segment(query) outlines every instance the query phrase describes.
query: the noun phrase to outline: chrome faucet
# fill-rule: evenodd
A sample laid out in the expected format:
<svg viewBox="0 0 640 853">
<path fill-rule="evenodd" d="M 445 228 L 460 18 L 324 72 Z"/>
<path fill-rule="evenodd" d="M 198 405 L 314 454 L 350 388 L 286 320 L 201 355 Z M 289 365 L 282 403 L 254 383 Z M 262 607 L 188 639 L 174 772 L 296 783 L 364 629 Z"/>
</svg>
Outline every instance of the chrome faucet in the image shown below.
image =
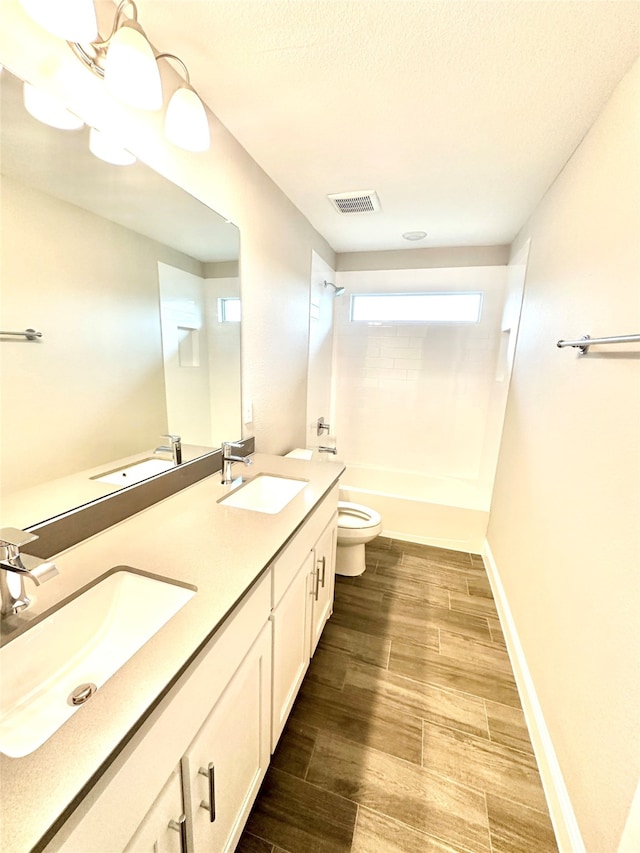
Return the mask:
<svg viewBox="0 0 640 853">
<path fill-rule="evenodd" d="M 174 465 L 180 465 L 182 461 L 182 457 L 181 436 L 174 434 L 166 434 L 161 436 L 170 439 L 170 446 L 159 446 L 154 449 L 154 454 L 161 453 L 171 453 Z"/>
<path fill-rule="evenodd" d="M 1 601 L 0 612 L 2 616 L 12 615 L 29 606 L 31 600 L 26 594 L 24 587 L 24 576 L 29 577 L 37 585 L 49 580 L 59 574 L 57 567 L 52 561 L 44 560 L 34 556 L 20 553 L 20 547 L 36 540 L 39 536 L 14 528 L 2 528 L 0 532 L 0 593 Z"/>
<path fill-rule="evenodd" d="M 321 453 L 327 453 L 335 455 L 337 454 L 337 449 L 336 447 L 328 446 L 319 446 L 317 450 Z"/>
<path fill-rule="evenodd" d="M 223 442 L 221 447 L 222 453 L 222 458 L 221 481 L 222 485 L 232 483 L 233 479 L 231 467 L 233 462 L 243 462 L 246 466 L 251 465 L 253 461 L 250 456 L 236 456 L 231 454 L 232 448 L 240 448 L 244 446 L 241 442 Z"/>
</svg>

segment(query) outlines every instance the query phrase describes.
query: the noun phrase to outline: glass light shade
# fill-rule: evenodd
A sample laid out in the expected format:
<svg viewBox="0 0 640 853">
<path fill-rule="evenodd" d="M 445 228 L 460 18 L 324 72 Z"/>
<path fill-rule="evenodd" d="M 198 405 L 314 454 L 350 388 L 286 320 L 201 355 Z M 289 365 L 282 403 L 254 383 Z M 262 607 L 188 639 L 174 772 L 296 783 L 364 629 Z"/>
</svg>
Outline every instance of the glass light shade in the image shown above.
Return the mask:
<svg viewBox="0 0 640 853">
<path fill-rule="evenodd" d="M 125 21 L 110 40 L 104 65 L 104 77 L 107 88 L 118 100 L 140 109 L 152 111 L 161 109 L 163 102 L 161 82 L 159 70 L 153 50 L 142 29 L 135 21 Z"/>
<path fill-rule="evenodd" d="M 126 150 L 116 141 L 108 135 L 91 127 L 89 138 L 89 147 L 91 152 L 99 158 L 113 165 L 130 165 L 136 162 L 136 157 Z"/>
<path fill-rule="evenodd" d="M 168 139 L 174 144 L 184 149 L 195 152 L 208 150 L 210 143 L 210 137 L 209 126 L 205 108 L 199 97 L 191 86 L 186 85 L 176 89 L 169 102 L 165 117 L 165 132 Z"/>
<path fill-rule="evenodd" d="M 23 88 L 23 99 L 26 110 L 39 121 L 55 128 L 66 130 L 73 130 L 81 128 L 84 122 L 72 113 L 54 96 L 25 82 Z"/>
<path fill-rule="evenodd" d="M 93 0 L 19 0 L 22 6 L 29 16 L 47 31 L 68 41 L 74 42 L 89 43 L 95 41 L 98 37 L 98 30 L 95 9 Z"/>
</svg>

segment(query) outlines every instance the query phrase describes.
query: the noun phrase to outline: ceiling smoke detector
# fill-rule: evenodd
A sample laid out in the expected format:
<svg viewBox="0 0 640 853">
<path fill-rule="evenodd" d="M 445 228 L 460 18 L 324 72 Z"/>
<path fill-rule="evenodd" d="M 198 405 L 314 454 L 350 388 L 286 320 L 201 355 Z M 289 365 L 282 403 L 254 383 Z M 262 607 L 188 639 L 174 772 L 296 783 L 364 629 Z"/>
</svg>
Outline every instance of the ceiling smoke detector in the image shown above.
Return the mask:
<svg viewBox="0 0 640 853">
<path fill-rule="evenodd" d="M 375 212 L 380 211 L 380 201 L 375 191 L 356 191 L 347 193 L 329 194 L 328 197 L 334 206 L 340 213 L 349 215 Z"/>
</svg>

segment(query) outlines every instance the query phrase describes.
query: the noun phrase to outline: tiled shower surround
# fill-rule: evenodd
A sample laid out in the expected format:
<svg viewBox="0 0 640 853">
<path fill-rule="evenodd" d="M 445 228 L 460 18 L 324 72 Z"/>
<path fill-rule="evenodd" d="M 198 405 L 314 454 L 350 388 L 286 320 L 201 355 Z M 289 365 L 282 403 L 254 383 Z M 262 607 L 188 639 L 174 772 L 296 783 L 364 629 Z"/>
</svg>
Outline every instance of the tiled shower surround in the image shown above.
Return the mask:
<svg viewBox="0 0 640 853">
<path fill-rule="evenodd" d="M 445 269 L 352 272 L 340 274 L 340 284 L 346 287 L 346 295 L 335 300 L 334 343 L 335 425 L 340 455 L 352 465 L 408 471 L 436 477 L 460 478 L 490 484 L 499 440 L 502 410 L 505 343 L 501 325 L 507 278 L 506 266 Z M 423 291 L 483 291 L 482 313 L 480 323 L 353 323 L 349 321 L 350 293 L 413 292 Z"/>
</svg>

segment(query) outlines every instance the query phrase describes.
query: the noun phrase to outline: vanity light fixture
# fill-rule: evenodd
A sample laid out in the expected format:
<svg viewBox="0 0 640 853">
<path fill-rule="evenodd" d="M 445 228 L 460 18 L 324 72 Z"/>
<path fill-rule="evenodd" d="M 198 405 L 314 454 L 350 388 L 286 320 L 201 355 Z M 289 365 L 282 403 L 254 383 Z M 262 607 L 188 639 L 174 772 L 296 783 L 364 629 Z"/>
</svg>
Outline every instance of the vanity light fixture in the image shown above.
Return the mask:
<svg viewBox="0 0 640 853">
<path fill-rule="evenodd" d="M 23 86 L 23 103 L 30 115 L 41 122 L 55 128 L 66 130 L 75 130 L 83 127 L 84 122 L 70 111 L 56 98 L 43 90 L 25 82 Z"/>
<path fill-rule="evenodd" d="M 159 54 L 157 58 L 171 59 L 179 63 L 185 75 L 185 83 L 177 88 L 170 99 L 165 116 L 165 134 L 172 143 L 184 149 L 195 152 L 208 150 L 210 143 L 210 135 L 208 119 L 204 105 L 191 85 L 188 69 L 183 61 L 178 57 L 172 54 Z"/>
<path fill-rule="evenodd" d="M 106 39 L 96 38 L 88 43 L 79 41 L 68 40 L 75 54 L 93 73 L 102 78 L 112 95 L 124 103 L 144 110 L 155 111 L 162 108 L 162 91 L 160 75 L 153 49 L 137 19 L 137 8 L 133 0 L 122 0 L 117 7 L 111 33 Z M 128 7 L 132 8 L 133 18 L 128 18 L 123 14 Z"/>
<path fill-rule="evenodd" d="M 119 166 L 126 165 L 131 165 L 136 162 L 136 157 L 124 148 L 108 134 L 97 130 L 96 128 L 91 128 L 89 136 L 89 147 L 91 152 L 97 157 L 110 164 Z"/>
<path fill-rule="evenodd" d="M 89 43 L 94 41 L 98 36 L 97 20 L 93 0 L 19 0 L 22 6 L 29 16 L 47 31 L 68 41 Z"/>
<path fill-rule="evenodd" d="M 173 144 L 190 151 L 203 151 L 209 149 L 210 141 L 208 121 L 205 106 L 191 85 L 187 68 L 182 60 L 172 54 L 164 53 L 156 54 L 138 21 L 138 12 L 134 0 L 122 0 L 117 6 L 111 32 L 105 40 L 98 34 L 93 0 L 20 0 L 26 12 L 43 27 L 67 40 L 75 54 L 94 74 L 102 79 L 112 95 L 124 103 L 143 110 L 156 111 L 163 107 L 163 97 L 158 58 L 176 59 L 184 70 L 186 82 L 177 88 L 170 99 L 165 120 L 165 134 Z M 75 31 L 62 22 L 73 18 L 74 13 L 85 23 Z M 94 26 L 90 27 L 86 22 L 93 16 Z"/>
<path fill-rule="evenodd" d="M 153 49 L 137 21 L 137 10 L 134 4 L 130 3 L 134 10 L 134 20 L 126 19 L 117 27 L 108 40 L 108 49 L 104 62 L 104 76 L 105 84 L 114 97 L 126 104 L 143 110 L 156 111 L 162 108 L 163 100 L 160 75 Z M 120 3 L 119 9 L 124 5 Z"/>
</svg>

